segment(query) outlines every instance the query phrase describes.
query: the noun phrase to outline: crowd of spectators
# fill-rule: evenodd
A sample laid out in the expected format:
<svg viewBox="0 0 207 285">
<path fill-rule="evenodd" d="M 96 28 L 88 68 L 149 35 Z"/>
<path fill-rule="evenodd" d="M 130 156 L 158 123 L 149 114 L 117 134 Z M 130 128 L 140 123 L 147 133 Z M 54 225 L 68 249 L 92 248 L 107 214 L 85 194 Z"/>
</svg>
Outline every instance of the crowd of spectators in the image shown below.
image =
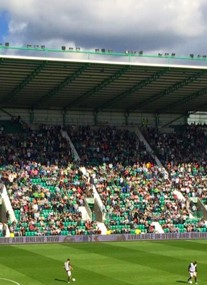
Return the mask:
<svg viewBox="0 0 207 285">
<path fill-rule="evenodd" d="M 146 151 L 144 144 L 140 142 L 135 133 L 128 130 L 110 127 L 71 126 L 66 129 L 80 157 L 80 161 L 76 163 L 73 159 L 73 154 L 67 141 L 62 137 L 60 127 L 43 127 L 37 131 L 30 131 L 20 134 L 1 134 L 0 157 L 0 164 L 2 168 L 0 172 L 2 182 L 6 185 L 11 202 L 17 218 L 17 222 L 9 223 L 10 231 L 15 235 L 49 235 L 72 234 L 88 234 L 101 233 L 95 221 L 83 221 L 79 207 L 84 205 L 84 197 L 89 197 L 93 195 L 92 186 L 95 186 L 103 203 L 106 218 L 105 223 L 109 233 L 119 233 L 156 232 L 153 222 L 159 222 L 165 232 L 200 231 L 206 230 L 205 220 L 201 219 L 189 219 L 195 215 L 196 209 L 191 208 L 188 198 L 197 197 L 205 201 L 207 181 L 206 176 L 207 167 L 205 158 L 206 150 L 206 128 L 198 126 L 189 126 L 173 133 L 160 133 L 155 129 L 145 130 L 145 135 L 154 152 L 162 163 L 164 167 L 158 167 L 150 153 Z M 81 167 L 85 167 L 90 179 L 84 176 L 81 171 Z M 183 200 L 178 196 L 176 190 L 184 195 Z M 166 170 L 170 174 L 166 176 Z"/>
<path fill-rule="evenodd" d="M 106 126 L 108 127 L 100 127 L 80 126 L 67 126 L 67 131 L 73 143 L 74 144 L 81 159 L 81 163 L 86 166 L 89 165 L 95 165 L 93 166 L 101 165 L 104 163 L 109 164 L 120 163 L 126 166 L 130 165 L 139 161 L 147 161 L 152 160 L 151 155 L 147 152 L 145 147 L 143 143 L 139 141 L 135 133 L 130 131 L 126 129 L 121 129 L 114 127 Z"/>
<path fill-rule="evenodd" d="M 153 149 L 155 154 L 157 155 L 167 171 L 168 171 L 170 180 L 171 180 L 173 188 L 179 191 L 184 196 L 186 200 L 190 200 L 190 209 L 192 214 L 196 217 L 198 213 L 196 203 L 191 202 L 191 198 L 200 199 L 203 204 L 207 205 L 206 201 L 207 191 L 207 177 L 206 179 L 207 169 L 206 157 L 207 151 L 207 127 L 205 124 L 199 125 L 192 124 L 192 125 L 179 126 L 172 132 L 160 132 L 156 129 L 149 128 L 146 132 L 145 128 L 145 135 Z M 199 229 L 206 231 L 206 226 L 203 219 L 198 219 L 198 223 L 186 224 L 183 231 L 196 231 Z"/>
<path fill-rule="evenodd" d="M 163 164 L 163 169 L 156 166 L 151 154 L 147 152 L 143 144 L 139 142 L 138 138 L 132 133 L 121 130 L 117 130 L 113 127 L 91 129 L 90 127 L 78 127 L 68 130 L 77 148 L 86 160 L 95 162 L 87 167 L 88 171 L 93 178 L 94 183 L 105 206 L 108 218 L 106 221 L 108 227 L 113 233 L 120 232 L 127 232 L 140 227 L 145 231 L 149 232 L 153 230 L 150 226 L 153 221 L 160 221 L 165 232 L 188 231 L 206 231 L 206 226 L 203 220 L 196 220 L 196 213 L 189 205 L 187 197 L 198 197 L 197 193 L 201 193 L 199 197 L 205 197 L 206 173 L 205 157 L 204 154 L 206 152 L 205 135 L 206 129 L 198 126 L 187 126 L 185 132 L 163 133 L 159 133 L 154 130 L 150 130 L 146 136 L 152 148 Z M 177 191 L 184 195 L 184 200 L 174 194 Z M 166 174 L 165 169 L 169 174 L 169 178 Z M 111 151 L 106 154 L 106 149 Z M 195 219 L 189 219 L 194 215 Z M 97 161 L 97 154 L 98 153 L 99 161 Z M 115 159 L 120 156 L 120 160 Z"/>
<path fill-rule="evenodd" d="M 83 222 L 79 207 L 84 205 L 84 192 L 86 188 L 87 182 L 82 175 L 77 165 L 73 162 L 71 150 L 67 141 L 61 135 L 60 128 L 54 127 L 49 128 L 44 126 L 39 131 L 29 131 L 25 134 L 6 134 L 1 136 L 0 156 L 1 174 L 1 180 L 6 186 L 17 220 L 12 222 L 8 221 L 10 230 L 15 236 L 29 234 L 40 235 L 79 234 L 100 233 L 96 223 Z"/>
<path fill-rule="evenodd" d="M 206 160 L 207 150 L 207 125 L 188 125 L 178 128 L 177 132 L 169 133 L 161 133 L 154 129 L 149 129 L 146 135 L 157 156 L 158 156 L 168 172 L 171 180 L 175 188 L 179 190 L 185 197 L 198 197 L 202 199 L 206 198 L 207 177 L 206 179 L 207 171 L 207 164 Z"/>
<path fill-rule="evenodd" d="M 179 199 L 177 195 L 174 195 L 175 190 L 180 191 L 183 183 L 178 183 L 178 177 L 176 167 L 179 165 L 175 162 L 170 165 L 166 160 L 163 164 L 166 168 L 160 168 L 156 166 L 151 154 L 147 152 L 144 145 L 140 142 L 135 134 L 127 130 L 118 130 L 114 127 L 100 128 L 93 129 L 89 127 L 68 127 L 68 132 L 85 163 L 87 164 L 87 170 L 93 178 L 93 182 L 97 189 L 104 204 L 107 218 L 106 223 L 108 228 L 112 233 L 123 232 L 131 232 L 138 228 L 148 232 L 155 230 L 151 225 L 153 221 L 161 221 L 164 231 L 189 231 L 190 228 L 188 220 L 192 211 L 184 199 Z M 170 176 L 166 176 L 165 169 L 169 170 Z M 163 145 L 162 139 L 165 135 L 161 136 L 157 135 Z M 149 133 L 151 137 L 156 134 L 155 131 Z M 186 223 L 184 228 L 177 226 Z M 186 133 L 183 138 L 189 137 Z M 162 156 L 156 153 L 162 160 Z M 193 223 L 193 229 L 195 229 L 195 223 Z M 173 133 L 172 138 L 177 136 Z M 152 143 L 153 148 L 157 145 Z M 165 144 L 162 149 L 165 150 Z M 166 149 L 170 149 L 169 145 Z M 174 146 L 172 141 L 172 147 Z"/>
</svg>

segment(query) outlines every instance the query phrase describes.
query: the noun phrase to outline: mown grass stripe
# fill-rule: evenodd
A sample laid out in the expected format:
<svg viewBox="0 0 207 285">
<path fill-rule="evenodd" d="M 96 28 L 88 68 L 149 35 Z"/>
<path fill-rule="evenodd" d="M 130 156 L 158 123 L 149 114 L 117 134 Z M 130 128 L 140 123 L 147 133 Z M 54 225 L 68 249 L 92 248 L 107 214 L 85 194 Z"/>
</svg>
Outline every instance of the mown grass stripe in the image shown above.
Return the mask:
<svg viewBox="0 0 207 285">
<path fill-rule="evenodd" d="M 5 275 L 1 277 L 7 278 L 10 271 L 10 278 L 17 281 L 22 285 L 63 285 L 66 281 L 67 277 L 63 269 L 63 263 L 67 257 L 71 258 L 74 268 L 74 274 L 77 280 L 76 285 L 90 285 L 94 284 L 103 285 L 135 285 L 139 284 L 146 285 L 175 285 L 181 283 L 186 282 L 188 276 L 187 267 L 192 258 L 196 258 L 199 266 L 199 284 L 205 284 L 207 281 L 206 271 L 207 261 L 207 251 L 205 250 L 207 243 L 192 242 L 186 241 L 160 241 L 158 242 L 146 241 L 144 242 L 90 243 L 74 244 L 70 243 L 66 244 L 44 244 L 4 246 L 0 246 L 0 273 Z"/>
</svg>

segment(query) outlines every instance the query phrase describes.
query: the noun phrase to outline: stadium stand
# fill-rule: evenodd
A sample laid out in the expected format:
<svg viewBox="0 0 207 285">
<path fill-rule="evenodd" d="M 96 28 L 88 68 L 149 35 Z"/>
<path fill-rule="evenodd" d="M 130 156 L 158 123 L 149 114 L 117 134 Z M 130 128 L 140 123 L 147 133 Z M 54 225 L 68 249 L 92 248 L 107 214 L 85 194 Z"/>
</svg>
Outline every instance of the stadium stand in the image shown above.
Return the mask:
<svg viewBox="0 0 207 285">
<path fill-rule="evenodd" d="M 121 157 L 120 161 L 115 159 L 111 160 L 108 154 L 107 164 L 105 161 L 105 154 L 100 154 L 100 158 L 103 164 L 92 165 L 90 171 L 97 189 L 105 206 L 107 218 L 105 222 L 108 229 L 113 233 L 133 233 L 141 231 L 144 232 L 151 232 L 155 230 L 151 223 L 158 220 L 162 225 L 164 232 L 183 231 L 184 226 L 175 226 L 171 221 L 173 217 L 174 222 L 178 221 L 183 224 L 182 218 L 187 219 L 190 211 L 186 208 L 185 201 L 180 200 L 172 193 L 178 189 L 173 187 L 173 181 L 166 179 L 165 170 L 154 165 L 154 161 L 142 144 L 137 157 L 133 154 L 130 158 L 130 152 L 127 152 L 126 158 L 122 159 L 123 152 L 119 150 L 127 150 L 126 145 L 130 148 L 135 150 L 139 143 L 138 138 L 134 141 L 134 145 L 130 145 L 133 141 L 124 137 L 122 146 L 120 137 L 122 133 L 121 130 L 113 130 L 115 138 L 119 138 L 118 140 L 113 140 L 113 136 L 108 129 L 108 140 L 103 134 L 107 133 L 104 129 L 95 133 L 90 130 L 87 134 L 87 143 L 82 139 L 82 132 L 86 133 L 82 126 L 81 136 L 77 140 L 78 142 L 83 141 L 84 146 L 89 142 L 93 144 L 94 151 L 92 153 L 89 146 L 90 158 L 92 155 L 97 156 L 96 149 L 100 153 L 99 149 L 103 138 L 105 145 L 113 144 L 112 155 L 117 157 Z M 88 157 L 85 148 L 84 157 Z M 94 137 L 96 137 L 97 146 L 95 143 Z M 94 157 L 90 160 L 94 163 Z M 128 162 L 124 165 L 120 162 Z M 141 161 L 138 163 L 132 163 L 135 161 Z M 73 131 L 72 135 L 77 138 Z M 97 133 L 100 133 L 99 137 Z"/>
<path fill-rule="evenodd" d="M 195 173 L 188 162 L 187 174 L 183 169 L 178 168 L 175 162 L 170 162 L 173 167 L 169 167 L 169 161 L 163 161 L 161 156 L 161 160 L 168 170 L 170 179 L 166 177 L 164 168 L 156 166 L 153 156 L 145 150 L 145 146 L 141 143 L 133 132 L 112 127 L 102 128 L 96 128 L 80 126 L 66 129 L 81 159 L 79 163 L 75 162 L 68 143 L 61 135 L 60 128 L 43 126 L 37 131 L 27 131 L 27 133 L 2 135 L 1 158 L 2 165 L 1 174 L 2 180 L 6 186 L 16 218 L 14 222 L 8 221 L 10 232 L 17 236 L 24 235 L 28 236 L 39 235 L 72 235 L 101 233 L 96 222 L 96 216 L 91 220 L 83 220 L 79 207 L 84 206 L 85 198 L 93 196 L 93 186 L 97 189 L 104 206 L 104 222 L 109 233 L 148 233 L 157 232 L 153 222 L 158 222 L 164 232 L 206 231 L 205 221 L 197 213 L 188 197 L 201 198 L 195 195 L 196 184 L 199 178 L 206 184 L 204 172 L 205 167 Z M 169 148 L 166 144 L 168 135 L 159 136 L 159 141 L 164 148 Z M 89 179 L 85 177 L 81 171 L 83 165 L 87 171 Z M 153 147 L 159 143 L 153 144 L 151 129 L 148 136 Z M 191 185 L 186 194 L 186 181 L 190 181 Z M 181 138 L 174 133 L 173 138 L 178 140 L 182 144 Z M 184 199 L 179 199 L 175 191 L 183 195 Z M 188 137 L 188 145 L 192 144 Z M 189 179 L 189 170 L 192 177 Z"/>
<path fill-rule="evenodd" d="M 206 72 L 202 70 L 194 74 L 194 69 L 169 68 L 158 66 L 146 67 L 110 64 L 104 66 L 104 72 L 100 72 L 100 64 L 75 63 L 64 62 L 64 71 L 62 62 L 38 61 L 33 60 L 31 67 L 26 60 L 3 59 L 1 65 L 8 64 L 8 69 L 16 68 L 22 72 L 21 66 L 28 66 L 28 73 L 24 77 L 31 80 L 20 81 L 18 86 L 11 72 L 11 83 L 7 86 L 6 79 L 2 103 L 13 87 L 13 100 L 8 100 L 7 107 L 13 108 L 17 102 L 24 108 L 28 107 L 27 103 L 21 105 L 16 97 L 22 96 L 31 108 L 30 117 L 26 123 L 19 115 L 0 121 L 0 177 L 2 185 L 6 187 L 6 195 L 12 208 L 6 208 L 5 203 L 1 203 L 1 235 L 20 236 L 113 234 L 123 233 L 138 234 L 144 233 L 193 232 L 206 232 L 207 208 L 206 190 L 207 184 L 206 174 L 207 170 L 206 159 L 206 125 L 187 125 L 183 123 L 177 126 L 174 124 L 167 129 L 158 127 L 158 115 L 153 125 L 151 115 L 166 108 L 160 106 L 174 106 L 172 120 L 186 112 L 181 103 L 193 95 L 196 100 L 199 96 L 197 78 L 206 76 Z M 37 121 L 33 125 L 34 107 L 47 106 L 47 99 L 50 103 L 49 107 L 56 108 L 63 113 L 61 125 L 48 120 L 46 124 L 37 123 L 46 117 L 43 110 L 36 113 Z M 114 110 L 125 113 L 124 123 L 112 124 L 106 121 L 97 123 L 97 108 L 100 104 L 100 109 L 106 106 L 112 115 Z M 80 111 L 76 116 L 81 118 L 78 124 L 66 124 L 66 107 Z M 177 97 L 170 94 L 190 83 L 192 87 L 182 93 L 182 100 L 176 109 L 175 102 Z M 44 78 L 36 87 L 39 92 L 34 91 L 29 81 L 35 80 L 36 68 Z M 144 117 L 134 115 L 133 123 L 129 124 L 129 110 L 136 110 L 142 106 L 140 112 L 146 112 Z M 82 110 L 93 111 L 94 121 L 85 122 L 81 114 Z M 55 88 L 47 74 L 50 70 L 59 73 Z M 190 100 L 192 109 L 196 111 L 201 102 Z M 75 116 L 72 110 L 69 116 Z M 136 123 L 138 117 L 140 129 Z M 128 94 L 132 95 L 129 103 Z M 4 200 L 4 189 L 1 194 Z M 178 75 L 181 83 L 177 83 Z M 24 94 L 24 87 L 28 91 Z M 97 89 L 101 93 L 96 95 Z M 89 99 L 85 105 L 85 98 Z M 59 98 L 53 98 L 58 94 Z"/>
<path fill-rule="evenodd" d="M 78 207 L 83 205 L 83 188 L 84 182 L 81 177 L 81 174 L 72 162 L 70 149 L 65 141 L 60 134 L 58 137 L 59 128 L 53 128 L 47 129 L 44 127 L 37 131 L 30 131 L 25 134 L 15 135 L 17 134 L 2 135 L 1 156 L 2 169 L 1 170 L 1 176 L 2 180 L 6 186 L 17 221 L 9 222 L 10 232 L 16 235 L 37 235 L 44 234 L 49 235 L 64 234 L 85 234 L 90 232 L 95 233 L 99 231 L 95 222 L 84 222 Z"/>
</svg>

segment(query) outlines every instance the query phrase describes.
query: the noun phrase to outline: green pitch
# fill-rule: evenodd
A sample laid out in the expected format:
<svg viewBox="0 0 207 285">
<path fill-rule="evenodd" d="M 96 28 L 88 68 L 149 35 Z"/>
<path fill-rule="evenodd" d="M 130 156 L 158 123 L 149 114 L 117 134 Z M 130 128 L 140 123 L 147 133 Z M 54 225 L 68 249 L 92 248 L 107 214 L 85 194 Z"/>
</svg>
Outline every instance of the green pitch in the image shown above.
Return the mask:
<svg viewBox="0 0 207 285">
<path fill-rule="evenodd" d="M 0 246 L 0 285 L 62 285 L 66 284 L 67 277 L 62 265 L 68 257 L 70 258 L 74 269 L 73 274 L 77 281 L 70 284 L 84 285 L 133 285 L 160 284 L 158 285 L 185 284 L 188 277 L 187 267 L 190 261 L 198 261 L 198 283 L 207 285 L 207 240 L 193 240 L 191 241 L 159 241 L 119 242 L 108 243 L 56 244 L 14 245 L 9 246 L 5 245 Z"/>
</svg>

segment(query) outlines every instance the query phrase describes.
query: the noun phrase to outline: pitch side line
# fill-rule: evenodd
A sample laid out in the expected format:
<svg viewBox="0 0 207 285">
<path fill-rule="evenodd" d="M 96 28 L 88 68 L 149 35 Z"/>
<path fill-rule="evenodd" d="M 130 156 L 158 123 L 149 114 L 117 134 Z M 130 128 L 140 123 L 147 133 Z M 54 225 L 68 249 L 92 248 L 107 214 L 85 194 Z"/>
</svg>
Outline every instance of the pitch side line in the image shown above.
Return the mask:
<svg viewBox="0 0 207 285">
<path fill-rule="evenodd" d="M 13 280 L 5 278 L 0 278 L 0 280 L 4 280 L 9 281 L 17 285 L 19 285 L 21 284 Z"/>
</svg>

